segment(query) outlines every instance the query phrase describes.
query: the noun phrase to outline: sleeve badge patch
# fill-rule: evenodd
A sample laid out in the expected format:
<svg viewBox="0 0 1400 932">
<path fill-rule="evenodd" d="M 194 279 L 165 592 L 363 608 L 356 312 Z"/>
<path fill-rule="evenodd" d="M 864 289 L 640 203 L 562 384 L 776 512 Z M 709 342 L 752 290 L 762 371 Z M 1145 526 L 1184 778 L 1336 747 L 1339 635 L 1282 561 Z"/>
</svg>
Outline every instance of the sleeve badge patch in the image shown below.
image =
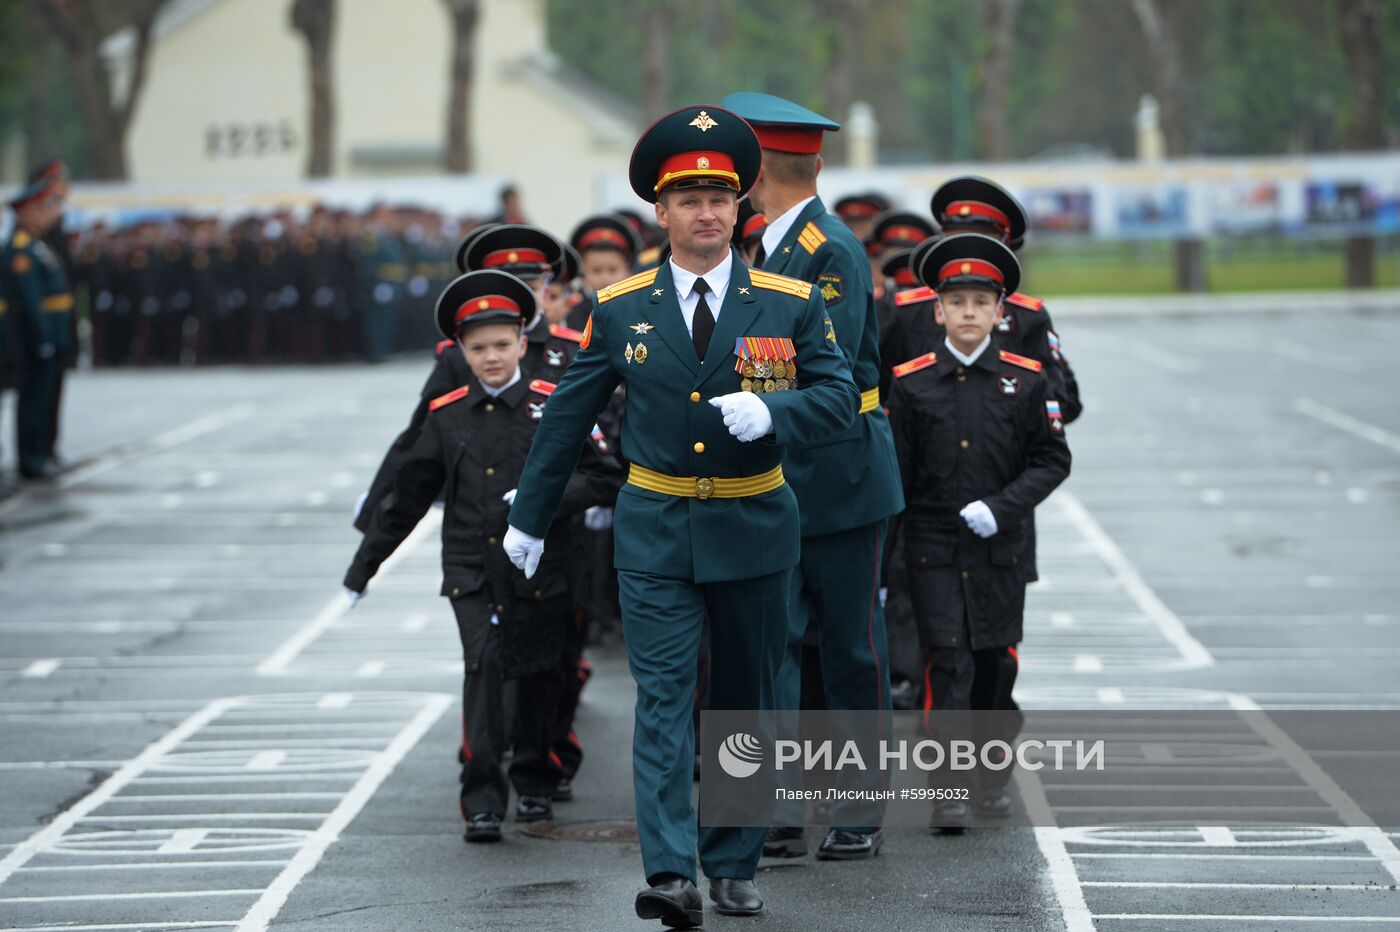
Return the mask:
<svg viewBox="0 0 1400 932">
<path fill-rule="evenodd" d="M 840 300 L 843 294 L 843 278 L 838 275 L 828 273 L 818 276 L 817 286 L 827 304 Z"/>
<path fill-rule="evenodd" d="M 1056 433 L 1062 433 L 1064 428 L 1060 405 L 1057 400 L 1047 400 L 1046 406 L 1050 429 Z"/>
<path fill-rule="evenodd" d="M 590 346 L 593 329 L 593 316 L 591 313 L 587 320 L 583 335 L 580 341 L 580 349 L 586 349 Z"/>
<path fill-rule="evenodd" d="M 834 325 L 828 316 L 824 320 L 824 332 L 826 341 L 834 347 L 838 346 L 836 336 L 834 330 Z"/>
</svg>

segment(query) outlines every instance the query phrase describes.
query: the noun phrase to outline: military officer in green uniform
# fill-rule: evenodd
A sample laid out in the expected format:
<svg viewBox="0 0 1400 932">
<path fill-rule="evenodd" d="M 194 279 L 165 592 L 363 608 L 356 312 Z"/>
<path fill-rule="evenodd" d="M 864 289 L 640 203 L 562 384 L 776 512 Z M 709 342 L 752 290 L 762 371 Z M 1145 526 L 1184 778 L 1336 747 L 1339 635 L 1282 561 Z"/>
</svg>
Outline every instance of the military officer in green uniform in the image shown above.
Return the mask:
<svg viewBox="0 0 1400 932">
<path fill-rule="evenodd" d="M 633 756 L 637 822 L 648 886 L 636 899 L 637 914 L 678 928 L 700 924 L 704 912 L 694 881 L 697 848 L 716 908 L 724 914 L 753 915 L 763 907 L 753 879 L 765 835 L 763 828 L 698 827 L 691 801 L 695 734 L 691 717 L 701 626 L 708 620 L 713 658 L 708 707 L 718 709 L 771 709 L 788 622 L 789 578 L 799 556 L 799 510 L 784 470 L 796 450 L 843 434 L 861 403 L 819 294 L 807 282 L 744 267 L 729 244 L 738 200 L 759 172 L 761 150 L 750 126 L 727 109 L 694 105 L 662 118 L 643 135 L 632 155 L 630 177 L 634 191 L 654 204 L 671 249 L 668 260 L 599 292 L 580 349 L 551 398 L 521 480 L 504 546 L 516 563 L 532 574 L 581 445 L 618 384 L 626 383 L 628 399 L 620 436 L 630 474 L 615 503 L 615 556 L 629 665 L 637 686 Z"/>
<path fill-rule="evenodd" d="M 18 470 L 25 479 L 53 479 L 62 469 L 52 456 L 58 433 L 57 399 L 60 395 L 66 357 L 71 347 L 73 296 L 60 261 L 41 239 L 59 221 L 62 211 L 61 192 L 51 179 L 42 179 L 25 186 L 8 202 L 15 215 L 14 229 L 0 256 L 0 289 L 8 298 L 7 316 L 13 316 L 18 367 L 16 423 Z"/>
<path fill-rule="evenodd" d="M 889 520 L 904 508 L 891 430 L 878 400 L 879 359 L 877 314 L 865 249 L 845 225 L 827 210 L 815 192 L 823 133 L 839 126 L 814 112 L 772 95 L 744 91 L 727 96 L 724 103 L 754 126 L 763 150 L 762 171 L 748 197 L 769 220 L 755 266 L 810 282 L 824 300 L 836 340 L 849 363 L 861 397 L 858 419 L 839 435 L 792 452 L 784 465 L 801 507 L 802 560 L 792 579 L 791 618 L 780 693 L 784 708 L 798 708 L 803 642 L 809 621 L 817 627 L 824 700 L 830 709 L 875 710 L 891 708 L 885 622 L 879 597 L 882 553 Z M 876 826 L 840 826 L 826 833 L 817 855 L 827 859 L 851 859 L 874 856 L 883 840 Z M 778 826 L 769 840 L 767 853 L 792 856 L 806 853 L 800 827 Z"/>
</svg>

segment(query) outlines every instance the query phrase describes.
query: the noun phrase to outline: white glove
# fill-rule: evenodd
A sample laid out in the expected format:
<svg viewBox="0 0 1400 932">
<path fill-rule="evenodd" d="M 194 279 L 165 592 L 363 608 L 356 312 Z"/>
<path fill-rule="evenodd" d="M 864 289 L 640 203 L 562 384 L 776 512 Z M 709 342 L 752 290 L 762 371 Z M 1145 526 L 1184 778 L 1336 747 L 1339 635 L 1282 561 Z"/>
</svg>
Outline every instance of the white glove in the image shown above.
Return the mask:
<svg viewBox="0 0 1400 932">
<path fill-rule="evenodd" d="M 364 593 L 356 591 L 348 587 L 343 587 L 343 592 L 347 602 L 347 610 L 351 610 L 355 608 L 356 604 L 363 598 Z"/>
<path fill-rule="evenodd" d="M 879 599 L 882 609 L 886 606 L 888 595 L 888 587 L 879 587 Z"/>
<path fill-rule="evenodd" d="M 369 492 L 365 491 L 360 494 L 355 503 L 353 511 L 352 521 L 357 521 L 359 518 L 366 500 Z"/>
<path fill-rule="evenodd" d="M 587 529 L 595 531 L 606 530 L 612 526 L 613 516 L 613 510 L 605 506 L 592 506 L 584 511 L 584 524 Z"/>
<path fill-rule="evenodd" d="M 542 556 L 544 548 L 543 539 L 533 537 L 514 527 L 509 525 L 503 544 L 506 555 L 517 568 L 522 570 L 526 578 L 533 578 Z"/>
<path fill-rule="evenodd" d="M 978 500 L 963 508 L 959 513 L 970 529 L 981 538 L 989 538 L 996 534 L 998 530 L 997 522 L 990 508 L 983 501 Z"/>
<path fill-rule="evenodd" d="M 741 442 L 751 442 L 771 432 L 773 428 L 773 423 L 771 413 L 766 405 L 756 394 L 745 392 L 737 392 L 709 399 L 709 403 L 720 410 L 724 417 L 724 422 L 730 433 Z"/>
<path fill-rule="evenodd" d="M 512 489 L 502 495 L 502 501 L 506 503 L 508 506 L 513 505 L 518 489 Z"/>
</svg>

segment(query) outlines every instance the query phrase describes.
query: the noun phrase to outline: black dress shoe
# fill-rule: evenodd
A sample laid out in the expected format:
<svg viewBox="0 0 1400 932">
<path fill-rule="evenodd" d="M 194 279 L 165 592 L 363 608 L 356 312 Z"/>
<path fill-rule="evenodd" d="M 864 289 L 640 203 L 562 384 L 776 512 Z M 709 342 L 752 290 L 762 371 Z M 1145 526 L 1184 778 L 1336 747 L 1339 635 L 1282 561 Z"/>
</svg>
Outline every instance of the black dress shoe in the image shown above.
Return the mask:
<svg viewBox="0 0 1400 932">
<path fill-rule="evenodd" d="M 562 778 L 551 794 L 550 799 L 558 802 L 571 801 L 575 798 L 572 788 L 571 781 L 566 778 Z"/>
<path fill-rule="evenodd" d="M 793 858 L 804 856 L 807 852 L 804 836 L 804 830 L 800 827 L 775 826 L 768 829 L 762 851 L 764 857 Z"/>
<path fill-rule="evenodd" d="M 966 832 L 972 823 L 972 808 L 966 801 L 956 800 L 935 803 L 930 823 L 931 831 L 935 834 L 960 835 Z"/>
<path fill-rule="evenodd" d="M 695 884 L 687 878 L 671 875 L 660 877 L 647 889 L 637 894 L 635 902 L 636 915 L 642 919 L 660 919 L 663 925 L 669 928 L 693 928 L 703 925 L 703 903 Z"/>
<path fill-rule="evenodd" d="M 552 819 L 552 805 L 548 796 L 521 796 L 518 802 L 516 810 L 516 822 L 531 822 Z"/>
<path fill-rule="evenodd" d="M 711 878 L 709 894 L 717 912 L 724 915 L 746 916 L 757 915 L 762 909 L 763 901 L 752 879 L 721 878 Z"/>
<path fill-rule="evenodd" d="M 975 812 L 978 817 L 1002 819 L 1009 816 L 1012 802 L 1010 795 L 1004 788 L 986 792 L 978 798 L 975 804 Z"/>
<path fill-rule="evenodd" d="M 468 818 L 464 838 L 468 843 L 483 843 L 498 842 L 502 839 L 501 824 L 501 818 L 493 813 L 475 813 Z"/>
<path fill-rule="evenodd" d="M 837 829 L 831 829 L 824 838 L 816 854 L 818 860 L 850 860 L 871 858 L 877 855 L 883 842 L 883 831 L 878 829 L 869 833 L 854 832 Z"/>
</svg>

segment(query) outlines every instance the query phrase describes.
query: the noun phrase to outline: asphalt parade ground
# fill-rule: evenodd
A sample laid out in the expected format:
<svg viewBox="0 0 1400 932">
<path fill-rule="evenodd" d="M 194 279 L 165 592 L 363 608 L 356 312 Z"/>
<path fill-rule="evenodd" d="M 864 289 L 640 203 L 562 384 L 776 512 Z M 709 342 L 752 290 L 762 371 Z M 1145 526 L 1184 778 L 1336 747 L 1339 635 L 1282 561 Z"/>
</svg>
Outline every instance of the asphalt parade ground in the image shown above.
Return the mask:
<svg viewBox="0 0 1400 932">
<path fill-rule="evenodd" d="M 429 359 L 376 366 L 81 372 L 67 383 L 63 450 L 78 468 L 0 505 L 0 929 L 460 930 L 660 928 L 634 918 L 631 899 L 642 883 L 630 794 L 631 683 L 620 646 L 598 648 L 577 726 L 586 754 L 573 802 L 557 804 L 554 826 L 527 834 L 508 821 L 501 845 L 465 846 L 456 804 L 460 669 L 456 631 L 438 588 L 437 516 L 431 515 L 348 613 L 338 583 L 358 541 L 349 514 L 390 439 L 407 419 Z M 1400 305 L 1314 312 L 1302 294 L 1263 313 L 1067 315 L 1058 325 L 1088 401 L 1085 417 L 1069 428 L 1075 475 L 1039 512 L 1041 582 L 1031 589 L 1017 698 L 1029 709 L 1077 708 L 1096 716 L 1132 709 L 1400 709 Z M 1018 782 L 1022 805 L 1064 815 L 1063 827 L 980 829 L 960 838 L 894 827 L 879 858 L 865 862 L 765 861 L 757 879 L 768 906 L 759 920 L 707 916 L 708 928 L 1013 930 L 1325 930 L 1400 927 L 1400 833 L 1300 825 L 1252 830 L 1249 779 L 1217 760 L 1193 769 L 1215 787 L 1240 785 L 1239 824 L 1114 826 L 1111 786 L 1089 796 L 1048 778 Z M 1240 771 L 1264 771 L 1321 811 L 1347 808 L 1346 791 L 1267 727 L 1256 738 L 1269 751 Z"/>
</svg>

